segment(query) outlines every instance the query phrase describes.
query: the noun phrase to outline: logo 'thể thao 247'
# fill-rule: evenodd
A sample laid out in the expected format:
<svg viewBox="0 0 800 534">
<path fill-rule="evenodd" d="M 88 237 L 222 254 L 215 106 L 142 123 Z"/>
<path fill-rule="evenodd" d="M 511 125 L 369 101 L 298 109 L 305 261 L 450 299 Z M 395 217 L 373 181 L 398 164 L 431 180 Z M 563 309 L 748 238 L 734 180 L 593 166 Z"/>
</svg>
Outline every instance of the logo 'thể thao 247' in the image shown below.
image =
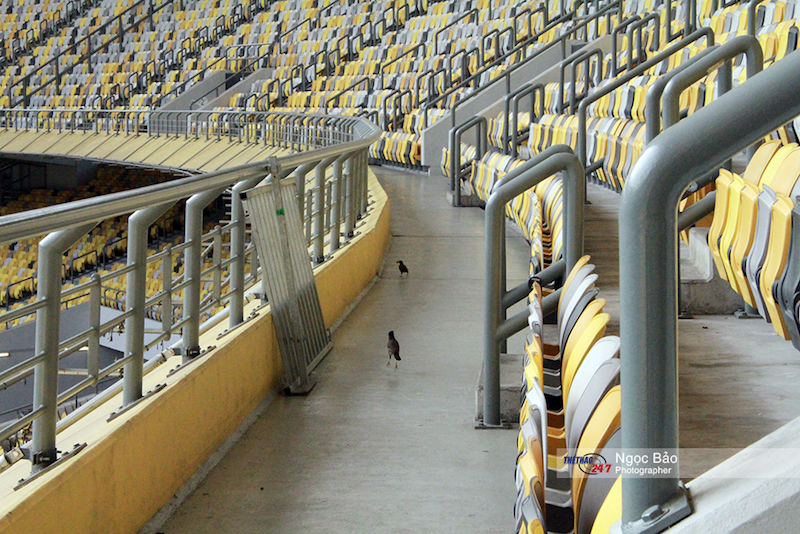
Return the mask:
<svg viewBox="0 0 800 534">
<path fill-rule="evenodd" d="M 564 456 L 564 463 L 570 465 L 574 465 L 583 472 L 590 475 L 593 474 L 610 473 L 612 467 L 600 453 L 588 453 L 583 455 L 568 455 Z"/>
</svg>

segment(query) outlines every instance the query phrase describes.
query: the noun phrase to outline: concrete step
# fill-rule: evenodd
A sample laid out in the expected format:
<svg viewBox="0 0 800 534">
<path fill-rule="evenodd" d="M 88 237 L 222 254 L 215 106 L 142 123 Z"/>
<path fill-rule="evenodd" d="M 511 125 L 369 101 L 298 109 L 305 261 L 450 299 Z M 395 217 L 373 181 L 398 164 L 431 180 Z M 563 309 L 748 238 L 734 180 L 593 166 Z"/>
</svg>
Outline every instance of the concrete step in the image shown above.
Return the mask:
<svg viewBox="0 0 800 534">
<path fill-rule="evenodd" d="M 742 297 L 735 292 L 727 281 L 720 278 L 714 265 L 712 256 L 707 242 L 708 228 L 690 228 L 689 233 L 689 244 L 679 241 L 680 273 L 680 312 L 685 315 L 725 315 L 733 313 L 743 308 L 744 304 Z"/>
</svg>

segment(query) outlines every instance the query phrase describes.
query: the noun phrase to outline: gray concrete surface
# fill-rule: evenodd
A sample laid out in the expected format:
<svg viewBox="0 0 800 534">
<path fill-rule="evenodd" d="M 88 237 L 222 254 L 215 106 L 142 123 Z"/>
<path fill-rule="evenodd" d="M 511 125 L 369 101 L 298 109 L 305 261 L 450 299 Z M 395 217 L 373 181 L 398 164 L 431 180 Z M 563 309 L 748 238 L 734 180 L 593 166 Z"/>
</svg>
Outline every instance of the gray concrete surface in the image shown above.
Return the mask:
<svg viewBox="0 0 800 534">
<path fill-rule="evenodd" d="M 161 107 L 160 110 L 184 110 L 201 109 L 205 101 L 212 99 L 225 90 L 224 84 L 226 77 L 232 74 L 229 70 L 219 70 L 213 72 L 200 81 L 194 84 L 184 92 Z M 194 103 L 198 99 L 202 99 L 201 101 Z"/>
<path fill-rule="evenodd" d="M 798 472 L 800 437 L 800 419 L 795 419 L 779 429 L 688 484 L 694 510 L 693 514 L 667 531 L 671 533 L 691 534 L 748 534 L 753 533 L 792 534 L 798 531 L 797 518 L 800 513 L 800 479 Z"/>
<path fill-rule="evenodd" d="M 708 243 L 708 228 L 691 228 L 688 233 L 688 246 L 683 240 L 679 240 L 680 281 L 680 310 L 683 315 L 725 315 L 733 313 L 744 308 L 744 299 L 734 291 L 728 282 L 720 277 L 714 264 Z"/>
</svg>

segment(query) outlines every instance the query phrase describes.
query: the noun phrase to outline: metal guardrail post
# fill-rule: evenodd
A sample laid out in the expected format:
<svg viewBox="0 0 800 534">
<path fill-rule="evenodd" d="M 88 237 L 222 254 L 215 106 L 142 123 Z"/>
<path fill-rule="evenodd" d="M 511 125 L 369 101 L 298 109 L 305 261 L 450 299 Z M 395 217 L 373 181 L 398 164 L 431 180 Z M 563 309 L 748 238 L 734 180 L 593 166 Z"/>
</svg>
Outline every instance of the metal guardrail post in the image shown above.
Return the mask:
<svg viewBox="0 0 800 534">
<path fill-rule="evenodd" d="M 187 200 L 185 211 L 185 241 L 188 245 L 184 252 L 184 281 L 190 282 L 189 286 L 184 289 L 184 300 L 183 309 L 184 319 L 189 318 L 183 329 L 182 344 L 184 352 L 182 361 L 187 362 L 200 354 L 199 339 L 201 290 L 202 285 L 201 274 L 203 262 L 201 256 L 202 249 L 203 209 L 216 198 L 223 193 L 225 189 L 215 189 L 194 195 Z"/>
<path fill-rule="evenodd" d="M 710 28 L 704 27 L 675 43 L 630 71 L 608 83 L 598 90 L 593 92 L 580 102 L 578 109 L 578 128 L 577 155 L 586 167 L 591 163 L 587 161 L 587 110 L 589 105 L 618 88 L 635 77 L 643 73 L 663 60 L 702 38 L 706 38 L 708 46 L 714 45 L 714 34 Z"/>
<path fill-rule="evenodd" d="M 164 296 L 161 303 L 162 309 L 161 317 L 162 327 L 162 331 L 167 341 L 171 338 L 173 317 L 172 296 L 172 276 L 173 272 L 172 261 L 172 247 L 168 242 L 164 250 L 165 258 L 162 262 L 162 280 Z"/>
<path fill-rule="evenodd" d="M 213 278 L 212 299 L 218 306 L 221 302 L 222 268 L 222 234 L 220 226 L 216 226 L 214 230 L 212 252 L 215 269 L 213 273 Z"/>
<path fill-rule="evenodd" d="M 263 179 L 260 177 L 239 182 L 231 190 L 231 218 L 233 225 L 231 232 L 231 257 L 233 261 L 230 268 L 230 285 L 231 293 L 229 305 L 229 329 L 242 323 L 244 319 L 244 297 L 246 230 L 246 218 L 241 193 L 255 186 Z"/>
<path fill-rule="evenodd" d="M 324 251 L 324 239 L 325 235 L 324 220 L 325 179 L 327 168 L 335 161 L 335 157 L 329 157 L 319 162 L 315 169 L 314 203 L 313 206 L 313 233 L 312 237 L 313 251 L 313 259 L 315 264 L 319 264 L 325 262 Z"/>
<path fill-rule="evenodd" d="M 545 90 L 544 85 L 540 83 L 534 84 L 527 83 L 507 95 L 504 100 L 504 113 L 502 141 L 503 145 L 502 150 L 504 155 L 511 155 L 516 158 L 518 155 L 517 143 L 518 139 L 518 125 L 519 103 L 523 97 L 530 95 L 531 99 L 530 124 L 533 124 L 536 117 L 540 117 L 544 114 L 545 96 Z M 536 101 L 537 92 L 539 95 L 539 105 L 537 110 Z"/>
<path fill-rule="evenodd" d="M 677 335 L 677 209 L 684 190 L 696 178 L 707 174 L 741 151 L 800 114 L 800 93 L 795 88 L 800 69 L 800 54 L 788 54 L 783 60 L 661 133 L 644 152 L 631 173 L 620 200 L 620 273 L 622 385 L 622 447 L 628 449 L 678 450 Z M 623 476 L 623 532 L 636 534 L 664 530 L 691 512 L 677 471 L 671 478 L 636 478 Z"/>
<path fill-rule="evenodd" d="M 305 221 L 308 214 L 306 211 L 306 199 L 305 201 L 306 193 L 305 187 L 306 185 L 307 175 L 315 166 L 315 162 L 298 166 L 294 171 L 297 189 L 297 195 L 299 212 L 301 216 L 301 220 Z"/>
<path fill-rule="evenodd" d="M 766 0 L 750 0 L 747 6 L 748 21 L 747 28 L 748 35 L 755 37 L 757 30 L 756 26 L 757 22 L 757 10 L 758 4 Z"/>
<path fill-rule="evenodd" d="M 717 84 L 717 89 L 719 96 L 733 89 L 733 77 L 731 60 L 741 54 L 746 56 L 747 76 L 748 80 L 763 70 L 763 52 L 759 42 L 756 38 L 749 35 L 735 37 L 721 46 L 714 51 L 705 55 L 700 60 L 691 62 L 690 68 L 682 69 L 668 80 L 664 88 L 662 108 L 662 118 L 665 130 L 680 120 L 680 94 L 693 83 L 700 80 L 713 70 L 718 69 Z M 716 172 L 704 177 L 699 177 L 695 182 L 695 189 L 702 187 L 716 178 Z M 757 147 L 753 145 L 746 150 L 747 162 L 752 157 Z M 730 169 L 732 164 L 729 160 L 723 167 Z M 713 210 L 713 206 L 707 205 L 709 214 Z"/>
<path fill-rule="evenodd" d="M 632 24 L 640 19 L 640 15 L 633 15 L 617 24 L 612 31 L 611 36 L 611 55 L 610 76 L 613 78 L 620 74 L 624 69 L 617 63 L 618 57 L 618 41 L 624 33 L 625 29 Z M 631 67 L 631 62 L 629 61 L 627 66 Z"/>
<path fill-rule="evenodd" d="M 523 327 L 527 320 L 527 311 L 502 322 L 504 294 L 502 288 L 505 282 L 500 279 L 502 256 L 501 228 L 505 223 L 505 205 L 515 197 L 556 173 L 563 171 L 564 204 L 564 254 L 566 273 L 570 270 L 583 252 L 583 215 L 585 196 L 583 165 L 568 147 L 556 145 L 551 153 L 543 156 L 541 160 L 514 169 L 513 174 L 499 188 L 495 188 L 486 204 L 486 277 L 484 351 L 484 419 L 480 426 L 499 429 L 503 424 L 500 417 L 500 342 Z M 547 302 L 548 308 L 554 304 L 552 300 Z"/>
<path fill-rule="evenodd" d="M 680 117 L 680 94 L 692 83 L 716 68 L 719 70 L 718 83 L 720 93 L 724 93 L 732 89 L 732 68 L 730 60 L 741 54 L 746 56 L 747 76 L 748 80 L 763 70 L 763 51 L 757 39 L 749 34 L 733 38 L 703 58 L 682 71 L 668 82 L 664 90 L 662 114 L 665 129 L 677 123 Z"/>
<path fill-rule="evenodd" d="M 340 246 L 340 227 L 342 211 L 342 203 L 343 177 L 342 170 L 344 161 L 350 158 L 351 154 L 345 154 L 336 159 L 333 165 L 332 194 L 331 226 L 329 243 L 331 252 L 338 250 Z"/>
<path fill-rule="evenodd" d="M 353 183 L 355 170 L 357 166 L 357 155 L 353 153 L 351 158 L 347 160 L 345 167 L 344 185 L 345 205 L 345 210 L 344 231 L 347 242 L 353 237 L 355 221 L 353 195 L 354 187 Z"/>
<path fill-rule="evenodd" d="M 45 302 L 45 306 L 37 312 L 34 355 L 44 354 L 44 360 L 36 365 L 34 373 L 33 409 L 43 408 L 43 413 L 32 422 L 33 439 L 31 446 L 32 472 L 36 473 L 56 461 L 56 434 L 59 356 L 60 302 L 62 283 L 62 254 L 83 236 L 94 228 L 96 224 L 85 224 L 80 226 L 54 232 L 48 235 L 40 241 L 38 253 L 38 279 L 37 300 Z"/>
<path fill-rule="evenodd" d="M 368 153 L 367 149 L 360 151 L 359 159 L 360 163 L 360 209 L 361 218 L 367 213 L 368 205 Z"/>
<path fill-rule="evenodd" d="M 647 53 L 645 44 L 643 38 L 643 31 L 646 26 L 653 23 L 653 43 L 655 51 L 660 49 L 660 34 L 661 22 L 659 13 L 655 12 L 650 12 L 640 19 L 632 21 L 628 26 L 626 33 L 628 41 L 627 46 L 627 70 L 630 70 L 646 59 Z M 635 60 L 634 59 L 634 50 L 636 51 Z M 688 36 L 688 31 L 683 34 Z"/>
<path fill-rule="evenodd" d="M 147 252 L 148 228 L 171 207 L 172 202 L 136 211 L 128 218 L 128 237 L 127 266 L 134 266 L 134 270 L 126 274 L 126 310 L 133 314 L 125 320 L 125 356 L 133 358 L 125 365 L 123 384 L 123 406 L 129 405 L 142 397 L 142 384 L 144 356 L 145 305 L 146 298 Z"/>
<path fill-rule="evenodd" d="M 718 47 L 718 44 L 703 50 L 684 62 L 663 75 L 658 77 L 649 88 L 646 95 L 645 118 L 645 145 L 649 144 L 661 131 L 661 102 L 664 90 L 668 82 L 675 76 L 705 56 Z"/>
<path fill-rule="evenodd" d="M 89 311 L 89 327 L 91 330 L 87 344 L 87 374 L 94 379 L 96 385 L 98 379 L 99 369 L 100 329 L 101 321 L 101 309 L 102 303 L 101 301 L 102 291 L 100 275 L 96 272 L 91 275 L 91 281 Z"/>
<path fill-rule="evenodd" d="M 454 127 L 450 131 L 450 189 L 453 193 L 453 206 L 457 207 L 461 205 L 461 182 L 460 178 L 461 170 L 461 141 L 462 137 L 466 132 L 475 127 L 477 129 L 476 138 L 476 159 L 479 160 L 483 157 L 487 150 L 487 120 L 485 117 L 475 116 Z"/>
<path fill-rule="evenodd" d="M 357 152 L 355 156 L 355 160 L 353 168 L 352 185 L 352 205 L 353 231 L 358 226 L 358 222 L 361 218 L 361 208 L 362 204 L 361 197 L 361 192 L 362 168 L 361 154 Z"/>
</svg>

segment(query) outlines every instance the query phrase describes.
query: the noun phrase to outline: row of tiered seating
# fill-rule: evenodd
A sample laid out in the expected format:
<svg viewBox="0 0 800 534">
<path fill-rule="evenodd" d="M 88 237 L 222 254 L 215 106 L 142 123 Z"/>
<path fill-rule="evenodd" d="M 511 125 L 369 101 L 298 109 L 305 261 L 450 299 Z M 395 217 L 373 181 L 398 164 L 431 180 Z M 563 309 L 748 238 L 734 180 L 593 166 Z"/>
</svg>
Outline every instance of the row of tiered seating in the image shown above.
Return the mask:
<svg viewBox="0 0 800 534">
<path fill-rule="evenodd" d="M 630 171 L 644 148 L 644 116 L 645 96 L 650 86 L 661 75 L 675 68 L 708 46 L 704 37 L 691 46 L 595 102 L 587 107 L 587 155 L 589 163 L 600 161 L 604 163 L 593 178 L 616 190 L 621 190 Z M 557 83 L 546 85 L 544 106 L 545 114 L 532 118 L 528 112 L 521 113 L 518 118 L 519 137 L 527 141 L 527 151 L 521 149 L 522 154 L 536 154 L 553 144 L 566 143 L 574 147 L 577 143 L 577 117 L 573 115 L 558 115 L 559 88 Z M 760 41 L 764 50 L 765 67 L 796 49 L 798 29 L 793 20 L 782 21 L 781 17 L 794 9 L 770 9 L 761 19 L 765 24 L 760 33 Z M 746 11 L 740 6 L 731 6 L 715 14 L 706 21 L 711 27 L 718 29 L 716 43 L 723 43 L 731 38 L 746 33 Z M 718 97 L 715 72 L 696 84 L 682 95 L 681 105 L 689 115 Z M 503 114 L 490 120 L 490 143 L 502 149 Z M 734 86 L 745 80 L 744 64 L 740 61 L 734 70 Z M 611 56 L 605 56 L 604 74 L 610 74 Z M 793 129 L 783 129 L 788 141 L 796 139 Z M 617 59 L 617 64 L 625 64 L 627 53 L 623 50 Z M 666 43 L 666 36 L 662 27 L 660 43 Z M 649 32 L 649 45 L 653 44 L 653 33 Z M 569 94 L 570 83 L 566 83 L 564 93 Z"/>
<path fill-rule="evenodd" d="M 514 198 L 506 207 L 506 214 L 517 226 L 531 245 L 530 275 L 534 275 L 561 258 L 562 250 L 562 236 L 563 184 L 560 177 L 550 177 L 524 193 Z M 475 150 L 474 146 L 463 144 L 462 149 L 462 164 L 471 162 L 471 174 L 475 179 L 468 183 L 469 192 L 485 203 L 489 198 L 495 185 L 504 175 L 520 165 L 523 161 L 494 152 L 488 152 L 479 160 L 475 159 Z M 448 150 L 443 161 L 443 172 L 449 175 L 449 159 L 450 155 Z"/>
<path fill-rule="evenodd" d="M 409 98 L 407 104 L 398 111 L 405 116 L 402 120 L 394 120 L 381 126 L 386 130 L 381 139 L 371 150 L 371 157 L 378 162 L 397 163 L 408 166 L 418 166 L 421 162 L 421 149 L 420 142 L 422 130 L 446 114 L 458 99 L 465 97 L 473 91 L 473 87 L 465 86 L 452 91 L 449 97 L 431 106 L 427 104 L 461 81 L 476 73 L 496 58 L 496 51 L 491 45 L 487 49 L 481 65 L 478 61 L 479 56 L 476 52 L 483 48 L 482 43 L 493 32 L 501 33 L 499 49 L 497 53 L 501 54 L 510 49 L 513 43 L 507 29 L 513 30 L 515 41 L 526 38 L 546 24 L 540 12 L 530 18 L 522 15 L 515 28 L 514 17 L 534 9 L 538 2 L 531 1 L 510 7 L 494 1 L 490 18 L 488 2 L 462 8 L 464 14 L 474 7 L 478 9 L 477 23 L 466 19 L 453 26 L 441 35 L 439 43 L 433 43 L 426 47 L 425 55 L 427 62 L 408 62 L 401 67 L 406 74 L 399 78 L 407 83 L 405 87 L 394 82 L 391 90 L 400 91 L 412 88 L 416 90 L 416 84 L 421 82 L 421 92 L 419 100 Z M 522 57 L 518 54 L 489 69 L 481 76 L 479 85 L 485 84 Z M 463 53 L 467 54 L 466 72 L 461 66 L 444 75 L 437 74 L 438 70 Z M 437 19 L 430 17 L 418 24 L 426 30 L 421 34 L 423 38 L 436 34 Z M 529 44 L 529 52 L 556 38 L 558 27 L 539 37 L 538 42 Z M 428 88 L 429 77 L 433 78 L 432 93 Z M 424 113 L 423 106 L 427 108 L 427 122 L 423 119 Z M 436 63 L 429 65 L 433 55 Z"/>
<path fill-rule="evenodd" d="M 621 517 L 620 477 L 589 477 L 583 465 L 565 462 L 565 456 L 582 457 L 602 454 L 604 449 L 620 448 L 620 338 L 604 334 L 610 316 L 602 311 L 607 301 L 599 297 L 595 284 L 598 278 L 588 256 L 583 256 L 575 265 L 563 285 L 557 312 L 558 335 L 553 345 L 544 341 L 543 289 L 534 276 L 528 300 L 529 326 L 526 336 L 521 393 L 520 424 L 516 470 L 517 499 L 515 504 L 516 532 L 525 533 L 554 531 L 587 534 L 594 532 L 608 532 L 609 527 Z"/>
<path fill-rule="evenodd" d="M 797 143 L 784 144 L 776 139 L 760 145 L 742 176 L 723 169 L 716 181 L 717 194 L 713 220 L 708 233 L 708 242 L 719 276 L 728 282 L 735 291 L 764 317 L 784 339 L 791 339 L 795 347 L 800 349 L 800 319 L 795 296 L 798 280 L 796 243 L 800 234 L 800 226 L 796 222 L 800 213 L 795 204 L 800 193 L 800 148 Z"/>
<path fill-rule="evenodd" d="M 589 162 L 599 161 L 603 164 L 594 174 L 593 179 L 618 191 L 624 186 L 625 179 L 644 148 L 644 97 L 649 87 L 658 76 L 674 68 L 699 51 L 704 40 L 657 66 L 589 106 L 587 129 L 587 155 Z M 537 104 L 536 108 L 542 107 L 548 112 L 539 118 L 525 111 L 518 116 L 519 137 L 527 144 L 518 151 L 523 158 L 538 153 L 554 144 L 567 144 L 575 148 L 577 144 L 577 115 L 558 115 L 558 84 L 549 84 L 544 91 L 545 101 Z M 499 175 L 522 163 L 490 151 L 479 161 L 475 160 L 475 148 L 462 144 L 462 166 L 472 164 L 464 184 L 468 192 L 485 201 Z M 796 46 L 796 40 L 788 37 L 797 34 L 797 28 L 792 21 L 776 23 L 773 17 L 771 24 L 761 32 L 761 42 L 770 63 L 781 58 Z M 683 94 L 682 107 L 692 113 L 709 102 L 715 95 L 715 75 L 711 75 Z M 488 141 L 491 146 L 502 148 L 503 114 L 489 121 Z M 709 18 L 711 23 L 721 27 L 727 27 L 720 22 L 742 13 L 731 6 Z M 791 124 L 775 133 L 784 143 L 797 142 L 797 132 Z M 700 200 L 714 188 L 713 184 L 693 193 L 682 202 L 682 208 Z M 450 160 L 449 149 L 445 149 L 442 162 L 444 174 L 449 176 Z M 735 72 L 735 84 L 743 80 L 745 68 L 740 64 Z M 607 55 L 604 67 L 607 73 L 611 59 Z M 737 32 L 741 33 L 740 25 L 736 25 Z M 722 39 L 736 35 L 732 32 Z M 623 55 L 618 63 L 625 61 Z"/>
<path fill-rule="evenodd" d="M 489 1 L 429 4 L 425 12 L 404 20 L 405 10 L 398 10 L 398 29 L 380 36 L 380 42 L 374 41 L 371 27 L 356 27 L 368 14 L 366 6 L 360 11 L 353 9 L 345 11 L 355 24 L 347 31 L 340 31 L 337 25 L 296 33 L 287 52 L 275 56 L 270 60 L 276 69 L 270 78 L 254 82 L 249 91 L 231 96 L 229 108 L 296 110 L 316 111 L 322 109 L 347 115 L 362 114 L 377 118 L 385 132 L 383 138 L 371 148 L 370 155 L 374 160 L 416 166 L 420 164 L 420 130 L 443 116 L 458 97 L 472 91 L 470 87 L 460 88 L 445 102 L 428 110 L 426 126 L 423 120 L 422 104 L 444 92 L 454 84 L 481 68 L 477 52 L 481 47 L 481 40 L 494 31 L 500 32 L 514 25 L 514 16 L 519 14 L 515 37 L 521 39 L 530 35 L 530 24 L 535 30 L 545 26 L 540 12 L 529 19 L 525 14 L 535 8 L 534 0 L 511 7 L 494 0 L 490 17 Z M 349 59 L 331 67 L 319 51 L 331 48 L 325 36 L 336 40 L 342 59 Z M 468 52 L 467 70 L 463 71 L 458 60 L 450 67 L 449 62 Z M 393 3 L 375 2 L 371 10 L 373 15 Z M 510 32 L 506 31 L 501 38 L 504 50 L 511 47 Z M 485 82 L 507 66 L 501 65 L 484 75 Z M 437 29 L 452 23 L 450 27 L 433 42 Z M 483 62 L 493 60 L 494 49 L 489 47 Z M 346 48 L 353 39 L 356 49 L 362 42 L 368 45 L 356 50 Z M 433 92 L 429 93 L 427 80 L 433 77 Z M 373 79 L 359 85 L 354 85 L 365 77 Z M 477 9 L 477 17 L 469 16 L 471 9 Z M 406 51 L 406 56 L 394 62 Z M 547 35 L 539 39 L 546 42 Z M 548 37 L 555 37 L 555 30 Z"/>
<path fill-rule="evenodd" d="M 61 71 L 60 83 L 51 83 L 56 75 L 53 68 L 37 70 L 44 64 L 121 12 L 133 2 L 120 0 L 103 0 L 98 6 L 37 48 L 37 53 L 20 65 L 8 67 L 0 83 L 4 98 L 0 103 L 5 106 L 18 102 L 23 95 L 22 76 L 33 74 L 27 81 L 30 93 L 42 85 L 46 86 L 29 98 L 28 106 L 41 108 L 80 107 L 141 108 L 158 104 L 178 87 L 189 86 L 203 77 L 202 71 L 230 68 L 237 65 L 220 59 L 226 57 L 227 47 L 257 43 L 271 43 L 296 20 L 302 20 L 307 10 L 300 7 L 314 3 L 292 0 L 273 3 L 271 13 L 262 12 L 269 4 L 264 1 L 235 2 L 231 0 L 196 1 L 188 0 L 169 4 L 154 15 L 154 28 L 145 23 L 125 32 L 122 41 L 111 42 L 105 49 L 92 54 L 91 63 L 77 64 L 86 47 L 61 54 L 60 63 L 65 66 L 79 64 L 70 72 Z M 126 21 L 146 14 L 147 5 L 133 9 Z M 92 44 L 95 49 L 107 42 L 108 36 L 93 35 Z"/>
<path fill-rule="evenodd" d="M 74 19 L 82 14 L 96 3 L 92 0 L 78 1 L 24 0 L 9 5 L 5 12 L 0 14 L 0 40 L 3 50 L 2 59 L 6 63 L 19 60 L 27 54 L 36 53 L 39 44 L 43 43 L 49 37 L 56 34 L 71 24 Z"/>
<path fill-rule="evenodd" d="M 121 168 L 104 167 L 98 170 L 98 176 L 86 185 L 78 186 L 75 191 L 33 190 L 0 207 L 0 215 L 7 215 L 23 211 L 96 196 L 162 182 L 169 178 L 161 173 L 146 171 L 129 172 Z M 122 217 L 104 221 L 65 254 L 65 277 L 70 278 L 85 271 L 99 267 L 123 254 L 126 249 L 127 226 Z M 34 276 L 36 271 L 38 256 L 38 239 L 34 238 L 0 246 L 0 305 L 9 306 L 14 301 L 26 298 L 36 290 Z M 151 238 L 168 235 L 183 224 L 177 216 L 179 208 L 174 207 L 151 228 Z"/>
</svg>

